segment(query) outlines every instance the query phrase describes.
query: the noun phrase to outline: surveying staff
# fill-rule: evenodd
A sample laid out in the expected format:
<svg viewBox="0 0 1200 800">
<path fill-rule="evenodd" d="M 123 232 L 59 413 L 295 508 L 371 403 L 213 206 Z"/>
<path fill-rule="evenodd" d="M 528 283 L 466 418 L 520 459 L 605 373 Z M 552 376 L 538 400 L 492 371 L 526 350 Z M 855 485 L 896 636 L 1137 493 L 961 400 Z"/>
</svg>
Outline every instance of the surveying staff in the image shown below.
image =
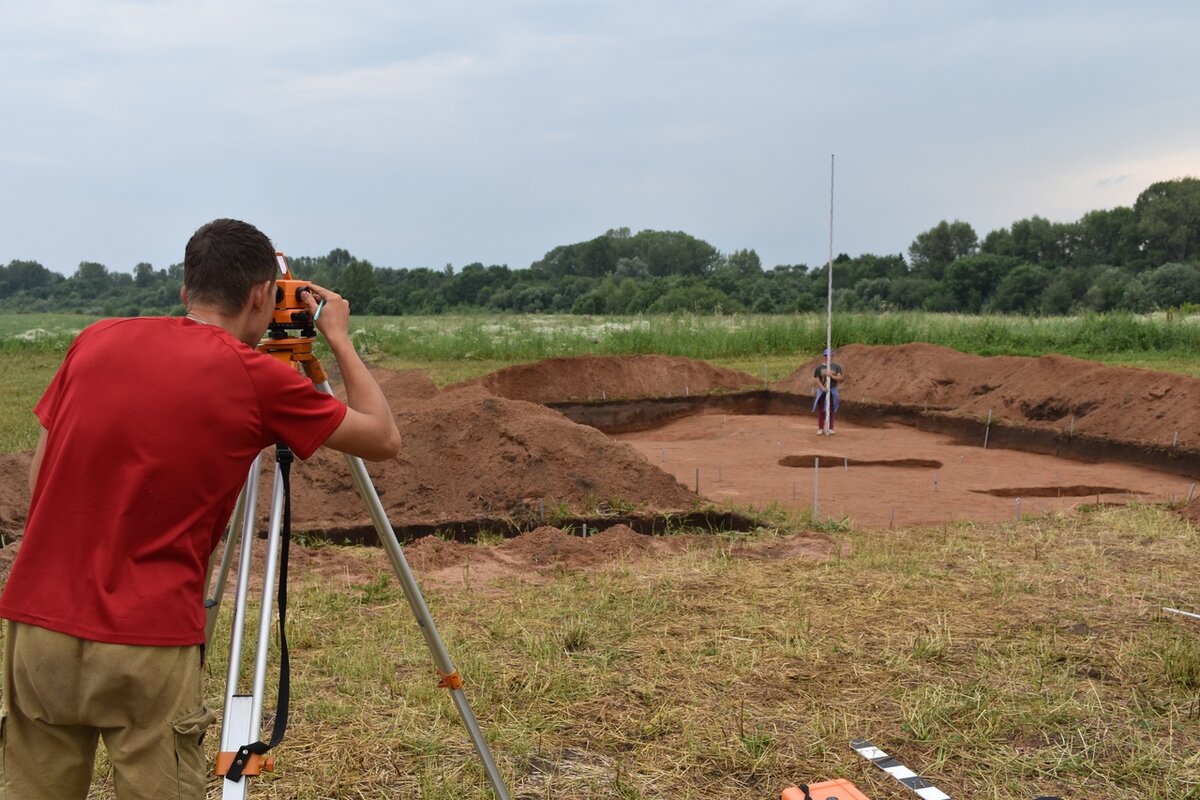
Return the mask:
<svg viewBox="0 0 1200 800">
<path fill-rule="evenodd" d="M 841 366 L 835 362 L 829 362 L 827 370 L 827 363 L 823 360 L 814 371 L 814 380 L 816 387 L 816 396 L 813 407 L 818 415 L 818 433 L 825 433 L 826 411 L 825 393 L 830 392 L 830 404 L 829 433 L 833 434 L 833 418 L 839 406 L 838 387 L 843 378 L 843 371 Z M 828 360 L 833 354 L 832 349 L 825 349 L 822 354 Z"/>
<path fill-rule="evenodd" d="M 357 354 L 349 336 L 349 304 L 337 294 L 315 285 L 301 297 L 313 315 L 324 300 L 318 326 L 336 360 L 346 388 L 346 404 L 318 390 L 292 367 L 254 349 L 273 315 L 278 268 L 274 247 L 266 236 L 248 223 L 224 219 L 203 225 L 185 247 L 183 299 L 186 318 L 104 319 L 80 333 L 35 410 L 42 426 L 30 473 L 32 498 L 24 539 L 0 601 L 0 615 L 6 619 L 0 796 L 25 800 L 84 798 L 88 793 L 97 738 L 104 737 L 119 798 L 204 798 L 207 771 L 201 741 L 214 716 L 202 703 L 201 680 L 206 565 L 223 533 L 252 461 L 264 447 L 282 442 L 304 460 L 323 445 L 370 460 L 388 460 L 400 450 L 400 436 L 386 399 Z"/>
</svg>

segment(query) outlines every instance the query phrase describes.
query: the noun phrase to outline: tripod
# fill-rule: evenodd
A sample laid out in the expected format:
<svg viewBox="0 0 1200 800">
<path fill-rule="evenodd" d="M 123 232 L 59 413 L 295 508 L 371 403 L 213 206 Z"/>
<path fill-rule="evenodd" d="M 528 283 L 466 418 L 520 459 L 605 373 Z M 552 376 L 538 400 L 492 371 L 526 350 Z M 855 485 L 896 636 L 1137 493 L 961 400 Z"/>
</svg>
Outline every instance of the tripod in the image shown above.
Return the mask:
<svg viewBox="0 0 1200 800">
<path fill-rule="evenodd" d="M 286 721 L 286 699 L 282 699 L 269 746 L 260 740 L 271 624 L 272 589 L 283 566 L 279 597 L 281 613 L 280 697 L 286 698 L 287 650 L 282 627 L 286 596 L 285 502 L 291 453 L 281 445 L 276 452 L 277 465 L 272 492 L 256 649 L 249 694 L 240 692 L 247 605 L 262 454 L 254 460 L 229 525 L 216 579 L 207 601 L 206 640 L 210 642 L 236 547 L 240 549 L 221 742 L 216 771 L 222 777 L 222 800 L 243 800 L 249 794 L 247 777 L 273 770 L 273 760 L 265 753 L 281 739 Z M 463 691 L 462 680 L 440 636 L 361 457 L 345 455 L 357 491 L 365 505 L 432 656 L 441 688 L 448 688 L 498 800 L 509 800 L 509 793 Z M 312 352 L 315 331 L 307 320 L 299 338 L 290 336 L 273 322 L 268 337 L 257 348 L 298 367 L 325 393 L 332 393 L 323 367 Z M 218 558 L 215 551 L 209 565 L 209 583 Z"/>
</svg>

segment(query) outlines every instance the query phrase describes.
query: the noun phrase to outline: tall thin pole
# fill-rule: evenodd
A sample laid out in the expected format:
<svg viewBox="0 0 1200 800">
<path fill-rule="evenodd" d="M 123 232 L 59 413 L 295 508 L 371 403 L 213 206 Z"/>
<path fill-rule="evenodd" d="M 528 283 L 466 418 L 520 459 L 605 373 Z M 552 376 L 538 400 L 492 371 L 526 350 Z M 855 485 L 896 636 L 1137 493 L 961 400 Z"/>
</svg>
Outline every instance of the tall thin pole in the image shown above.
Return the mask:
<svg viewBox="0 0 1200 800">
<path fill-rule="evenodd" d="M 827 265 L 827 315 L 825 360 L 825 416 L 824 435 L 830 435 L 832 428 L 832 396 L 833 382 L 831 376 L 832 340 L 833 252 L 834 192 L 834 176 L 835 156 L 831 154 L 830 185 L 829 257 Z"/>
</svg>

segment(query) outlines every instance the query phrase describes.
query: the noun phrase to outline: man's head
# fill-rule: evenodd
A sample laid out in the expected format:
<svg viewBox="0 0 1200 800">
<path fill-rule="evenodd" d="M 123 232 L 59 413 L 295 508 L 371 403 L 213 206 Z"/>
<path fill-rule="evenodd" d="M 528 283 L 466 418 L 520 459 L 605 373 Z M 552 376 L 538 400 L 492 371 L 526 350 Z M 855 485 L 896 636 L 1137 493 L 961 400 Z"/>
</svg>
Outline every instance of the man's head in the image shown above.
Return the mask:
<svg viewBox="0 0 1200 800">
<path fill-rule="evenodd" d="M 215 305 L 223 314 L 236 315 L 241 311 L 253 287 L 266 281 L 273 281 L 279 274 L 274 247 L 269 239 L 253 225 L 233 219 L 217 219 L 199 228 L 187 243 L 184 262 L 184 290 L 189 304 Z"/>
</svg>

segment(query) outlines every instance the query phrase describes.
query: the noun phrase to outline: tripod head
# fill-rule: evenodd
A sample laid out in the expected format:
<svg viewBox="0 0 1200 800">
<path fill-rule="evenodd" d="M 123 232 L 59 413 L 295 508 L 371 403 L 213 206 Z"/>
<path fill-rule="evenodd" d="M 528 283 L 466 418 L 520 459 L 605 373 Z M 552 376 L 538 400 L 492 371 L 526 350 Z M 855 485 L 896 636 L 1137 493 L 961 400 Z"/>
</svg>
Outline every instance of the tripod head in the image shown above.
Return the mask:
<svg viewBox="0 0 1200 800">
<path fill-rule="evenodd" d="M 327 375 L 311 349 L 317 334 L 314 319 L 302 297 L 302 293 L 310 289 L 312 283 L 294 278 L 282 252 L 275 252 L 281 275 L 276 281 L 276 298 L 275 309 L 266 333 L 256 349 L 304 370 L 310 379 L 319 384 L 327 380 Z"/>
</svg>

